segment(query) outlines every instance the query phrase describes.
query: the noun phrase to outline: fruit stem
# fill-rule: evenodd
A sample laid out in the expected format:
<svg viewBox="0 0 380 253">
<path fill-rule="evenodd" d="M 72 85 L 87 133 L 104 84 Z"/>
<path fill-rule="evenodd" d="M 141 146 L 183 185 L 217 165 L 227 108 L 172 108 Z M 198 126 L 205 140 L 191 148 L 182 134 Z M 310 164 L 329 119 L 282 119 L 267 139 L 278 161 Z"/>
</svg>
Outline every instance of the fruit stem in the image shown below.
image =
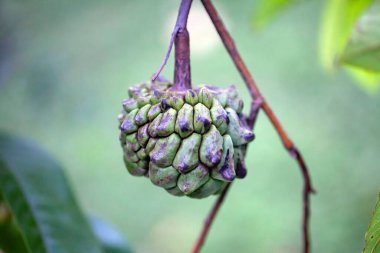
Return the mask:
<svg viewBox="0 0 380 253">
<path fill-rule="evenodd" d="M 171 90 L 179 91 L 184 90 L 191 89 L 191 81 L 190 58 L 189 34 L 189 33 L 186 28 L 177 32 L 175 40 L 175 55 L 174 78 L 174 84 Z"/>
<path fill-rule="evenodd" d="M 157 79 L 166 64 L 171 52 L 173 45 L 175 45 L 175 57 L 174 80 L 174 86 L 170 89 L 178 91 L 189 89 L 191 89 L 191 83 L 190 60 L 190 55 L 189 34 L 187 30 L 187 23 L 188 17 L 192 2 L 192 0 L 182 0 L 178 13 L 176 24 L 173 30 L 168 50 L 165 57 L 157 72 L 153 75 L 152 80 L 153 81 Z"/>
</svg>

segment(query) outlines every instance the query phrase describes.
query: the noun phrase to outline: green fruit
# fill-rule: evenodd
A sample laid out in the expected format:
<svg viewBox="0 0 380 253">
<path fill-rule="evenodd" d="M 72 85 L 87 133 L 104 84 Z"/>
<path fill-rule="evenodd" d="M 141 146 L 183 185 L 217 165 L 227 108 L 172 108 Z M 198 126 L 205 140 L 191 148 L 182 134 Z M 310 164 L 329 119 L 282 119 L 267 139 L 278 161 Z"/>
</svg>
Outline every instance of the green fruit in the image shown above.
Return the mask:
<svg viewBox="0 0 380 253">
<path fill-rule="evenodd" d="M 188 196 L 192 198 L 201 198 L 220 193 L 226 185 L 237 177 L 236 172 L 237 166 L 244 167 L 244 153 L 241 148 L 253 139 L 254 135 L 242 122 L 243 101 L 237 95 L 236 87 L 232 86 L 225 89 L 204 85 L 199 88 L 183 91 L 171 91 L 172 83 L 154 82 L 134 86 L 129 89 L 129 98 L 123 101 L 123 112 L 119 115 L 120 141 L 124 152 L 124 161 L 128 171 L 135 176 L 148 176 L 152 183 L 163 188 L 175 196 Z"/>
</svg>

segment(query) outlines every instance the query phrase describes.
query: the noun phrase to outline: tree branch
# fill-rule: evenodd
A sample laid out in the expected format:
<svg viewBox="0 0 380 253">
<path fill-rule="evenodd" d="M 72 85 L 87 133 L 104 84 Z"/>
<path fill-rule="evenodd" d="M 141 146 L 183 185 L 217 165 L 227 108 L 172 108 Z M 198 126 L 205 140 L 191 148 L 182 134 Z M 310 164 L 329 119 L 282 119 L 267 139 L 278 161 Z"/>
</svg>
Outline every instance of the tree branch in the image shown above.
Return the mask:
<svg viewBox="0 0 380 253">
<path fill-rule="evenodd" d="M 305 163 L 301 154 L 286 133 L 275 114 L 273 112 L 269 105 L 263 97 L 247 67 L 241 57 L 232 38 L 226 29 L 226 28 L 210 0 L 201 0 L 217 31 L 221 39 L 246 85 L 250 93 L 253 100 L 256 104 L 261 105 L 261 107 L 271 122 L 278 134 L 285 148 L 288 152 L 297 162 L 300 168 L 304 180 L 303 199 L 303 217 L 302 221 L 303 235 L 303 253 L 310 253 L 309 230 L 310 204 L 309 195 L 315 192 L 312 186 L 309 174 Z M 199 252 L 200 248 L 203 244 L 213 220 L 221 204 L 225 197 L 224 195 L 218 198 L 214 207 L 209 215 L 201 234 L 196 244 L 201 246 L 195 247 L 198 251 L 193 251 L 193 253 Z M 251 110 L 254 117 L 248 122 L 253 128 L 259 109 L 256 107 Z"/>
<path fill-rule="evenodd" d="M 213 221 L 214 221 L 215 217 L 219 210 L 222 204 L 231 185 L 231 183 L 229 183 L 218 197 L 214 205 L 209 214 L 204 222 L 203 228 L 201 232 L 197 241 L 196 242 L 192 251 L 192 253 L 199 253 L 203 245 L 208 234 L 208 233 Z"/>
</svg>

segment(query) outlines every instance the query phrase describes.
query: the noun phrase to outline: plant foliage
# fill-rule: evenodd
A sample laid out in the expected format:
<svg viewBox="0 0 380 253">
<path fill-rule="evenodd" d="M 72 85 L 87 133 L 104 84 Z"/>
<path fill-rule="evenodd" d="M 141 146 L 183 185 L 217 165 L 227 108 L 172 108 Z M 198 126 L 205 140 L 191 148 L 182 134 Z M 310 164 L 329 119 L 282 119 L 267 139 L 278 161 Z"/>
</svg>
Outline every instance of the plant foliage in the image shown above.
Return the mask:
<svg viewBox="0 0 380 253">
<path fill-rule="evenodd" d="M 380 87 L 380 0 L 334 0 L 332 1 L 326 0 L 321 22 L 320 34 L 319 51 L 322 64 L 327 70 L 331 71 L 337 66 L 344 66 L 362 86 L 371 91 Z M 259 27 L 265 25 L 269 20 L 282 11 L 295 4 L 304 1 L 290 0 L 274 0 L 266 1 L 262 0 L 259 4 L 254 16 L 254 24 Z"/>
<path fill-rule="evenodd" d="M 379 197 L 373 213 L 373 215 L 367 232 L 365 236 L 365 240 L 366 242 L 365 247 L 363 251 L 363 253 L 379 253 L 380 251 L 380 195 L 379 193 Z"/>
<path fill-rule="evenodd" d="M 105 252 L 110 253 L 130 252 L 117 233 L 108 226 L 96 220 L 91 222 L 96 234 L 95 236 L 92 229 L 77 203 L 73 193 L 60 165 L 34 143 L 0 133 L 0 198 L 0 242 L 0 248 L 7 252 L 60 253 L 86 252 L 97 253 Z"/>
</svg>

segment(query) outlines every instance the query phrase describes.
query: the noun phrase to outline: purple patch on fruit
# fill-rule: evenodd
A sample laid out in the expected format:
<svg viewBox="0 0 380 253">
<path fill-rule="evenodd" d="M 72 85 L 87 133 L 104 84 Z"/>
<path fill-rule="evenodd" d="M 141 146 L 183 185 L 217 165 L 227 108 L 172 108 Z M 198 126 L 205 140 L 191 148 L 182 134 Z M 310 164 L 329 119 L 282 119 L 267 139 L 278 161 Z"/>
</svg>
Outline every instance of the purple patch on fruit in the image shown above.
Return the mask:
<svg viewBox="0 0 380 253">
<path fill-rule="evenodd" d="M 252 141 L 255 137 L 254 133 L 248 130 L 247 129 L 243 135 L 243 138 L 248 142 Z"/>
<path fill-rule="evenodd" d="M 181 162 L 183 163 L 181 163 L 178 165 L 178 169 L 181 173 L 185 172 L 189 169 L 189 165 L 185 163 Z"/>
<path fill-rule="evenodd" d="M 149 114 L 153 115 L 157 113 L 158 112 L 160 112 L 160 109 L 158 104 L 153 106 L 152 106 L 150 110 L 149 111 L 148 116 Z"/>
<path fill-rule="evenodd" d="M 160 124 L 165 125 L 167 125 L 170 120 L 172 120 L 172 115 L 168 114 L 164 114 L 161 120 Z"/>
<path fill-rule="evenodd" d="M 219 150 L 215 152 L 215 151 L 216 150 L 212 149 L 216 147 L 211 147 L 211 151 L 209 146 L 208 148 L 207 146 L 207 153 L 206 158 L 211 162 L 213 166 L 216 166 L 220 161 L 222 154 L 222 150 Z"/>
<path fill-rule="evenodd" d="M 220 113 L 223 113 L 217 116 L 217 121 L 223 120 L 224 121 L 228 124 L 229 124 L 229 120 L 230 121 L 228 117 L 226 112 L 224 111 Z"/>
<path fill-rule="evenodd" d="M 153 91 L 153 96 L 157 98 L 159 98 L 161 96 L 160 92 L 159 92 L 156 90 Z"/>
<path fill-rule="evenodd" d="M 190 93 L 192 97 L 195 97 L 196 94 L 195 93 L 193 90 L 189 90 Z"/>
<path fill-rule="evenodd" d="M 148 140 L 148 124 L 145 124 L 145 125 L 139 128 L 137 132 L 137 139 L 142 146 L 145 146 Z"/>
<path fill-rule="evenodd" d="M 161 106 L 164 111 L 165 111 L 170 108 L 170 107 L 167 102 L 165 98 L 163 98 L 161 102 Z"/>
<path fill-rule="evenodd" d="M 244 163 L 244 161 L 242 161 L 239 159 L 238 163 L 237 161 L 236 172 L 236 176 L 239 178 L 243 178 L 247 175 L 247 171 L 246 167 Z"/>
<path fill-rule="evenodd" d="M 204 123 L 203 124 L 206 130 L 207 129 L 211 126 L 211 124 L 210 120 L 201 116 L 198 117 L 198 122 Z"/>
<path fill-rule="evenodd" d="M 123 99 L 123 104 L 122 102 L 123 106 L 127 106 L 127 107 L 135 103 L 136 102 L 132 99 L 125 99 L 124 101 Z"/>
<path fill-rule="evenodd" d="M 166 141 L 165 143 L 162 143 L 159 148 L 155 154 L 155 156 L 154 154 L 153 156 L 151 152 L 150 158 L 153 163 L 157 163 L 159 160 L 163 158 L 165 154 L 163 154 L 167 151 L 166 149 L 167 145 Z"/>
<path fill-rule="evenodd" d="M 227 118 L 226 121 L 228 125 L 230 123 L 229 114 L 231 113 L 227 112 Z"/>
<path fill-rule="evenodd" d="M 135 118 L 135 121 L 139 123 L 141 123 L 143 120 L 142 115 L 139 113 L 138 113 Z"/>
<path fill-rule="evenodd" d="M 120 126 L 120 130 L 123 132 L 129 131 L 127 130 L 130 129 L 133 127 L 133 123 L 131 121 L 127 120 L 125 120 L 125 122 L 124 120 Z"/>
<path fill-rule="evenodd" d="M 230 150 L 228 148 L 225 160 L 223 165 L 219 172 L 223 177 L 225 179 L 228 181 L 232 181 L 234 178 L 235 177 L 233 168 L 231 166 L 229 154 Z"/>
<path fill-rule="evenodd" d="M 179 127 L 182 132 L 186 132 L 190 130 L 190 127 L 188 121 L 186 120 L 180 119 L 178 125 L 179 123 Z"/>
</svg>

